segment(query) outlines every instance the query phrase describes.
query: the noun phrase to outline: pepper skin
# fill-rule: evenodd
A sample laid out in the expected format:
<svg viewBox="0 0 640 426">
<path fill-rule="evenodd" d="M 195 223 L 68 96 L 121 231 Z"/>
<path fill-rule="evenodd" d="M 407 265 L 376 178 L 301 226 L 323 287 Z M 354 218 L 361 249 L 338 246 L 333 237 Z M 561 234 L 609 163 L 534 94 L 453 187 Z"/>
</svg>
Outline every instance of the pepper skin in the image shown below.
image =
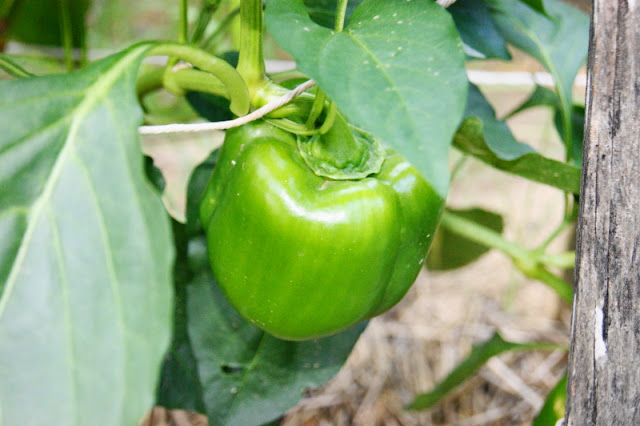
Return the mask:
<svg viewBox="0 0 640 426">
<path fill-rule="evenodd" d="M 406 293 L 419 272 L 442 212 L 444 201 L 407 161 L 397 154 L 388 154 L 379 173 L 357 180 L 334 180 L 315 175 L 300 155 L 295 137 L 264 122 L 254 122 L 228 131 L 216 165 L 200 207 L 200 216 L 207 235 L 209 257 L 217 282 L 232 304 L 246 319 L 275 336 L 286 340 L 305 340 L 333 334 L 381 313 L 395 305 Z"/>
</svg>

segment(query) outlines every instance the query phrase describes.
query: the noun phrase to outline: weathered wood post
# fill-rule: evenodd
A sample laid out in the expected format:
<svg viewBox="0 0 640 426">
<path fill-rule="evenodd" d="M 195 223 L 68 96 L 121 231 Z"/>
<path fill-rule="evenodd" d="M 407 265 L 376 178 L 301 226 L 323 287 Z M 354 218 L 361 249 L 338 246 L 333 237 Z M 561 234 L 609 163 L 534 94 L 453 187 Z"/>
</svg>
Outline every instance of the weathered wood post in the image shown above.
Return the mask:
<svg viewBox="0 0 640 426">
<path fill-rule="evenodd" d="M 591 425 L 640 425 L 640 0 L 593 0 L 588 70 L 587 105 L 580 216 L 578 228 L 576 270 L 577 281 L 573 307 L 567 402 L 565 424 L 578 426 Z"/>
</svg>

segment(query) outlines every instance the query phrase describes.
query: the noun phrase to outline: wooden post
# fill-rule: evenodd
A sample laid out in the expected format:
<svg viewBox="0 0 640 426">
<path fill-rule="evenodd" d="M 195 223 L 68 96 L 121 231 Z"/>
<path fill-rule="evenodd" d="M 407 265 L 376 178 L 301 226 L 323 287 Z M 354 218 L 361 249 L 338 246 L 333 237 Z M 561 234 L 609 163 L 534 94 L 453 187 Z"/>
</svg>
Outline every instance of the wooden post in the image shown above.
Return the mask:
<svg viewBox="0 0 640 426">
<path fill-rule="evenodd" d="M 576 268 L 576 289 L 573 306 L 567 401 L 565 424 L 578 426 L 593 425 L 640 425 L 640 0 L 593 0 L 588 70 L 587 104 L 580 215 L 578 227 Z"/>
</svg>

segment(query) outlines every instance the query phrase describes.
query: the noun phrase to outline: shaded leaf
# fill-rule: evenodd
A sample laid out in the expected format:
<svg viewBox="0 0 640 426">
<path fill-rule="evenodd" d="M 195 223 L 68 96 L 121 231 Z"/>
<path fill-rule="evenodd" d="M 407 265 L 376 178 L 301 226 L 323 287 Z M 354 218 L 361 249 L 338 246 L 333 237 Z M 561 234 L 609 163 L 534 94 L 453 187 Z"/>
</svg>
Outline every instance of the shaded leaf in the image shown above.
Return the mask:
<svg viewBox="0 0 640 426">
<path fill-rule="evenodd" d="M 519 113 L 531 108 L 542 106 L 552 107 L 559 110 L 560 106 L 558 97 L 555 92 L 545 87 L 538 85 L 536 85 L 535 89 L 527 99 L 507 115 L 504 119 L 512 117 Z"/>
<path fill-rule="evenodd" d="M 448 184 L 448 151 L 452 136 L 460 121 L 466 97 L 467 83 L 462 45 L 451 16 L 435 2 L 427 1 L 381 0 L 365 0 L 355 10 L 344 32 L 338 33 L 315 24 L 309 17 L 301 0 L 269 0 L 265 12 L 267 27 L 276 40 L 296 61 L 300 70 L 314 79 L 334 102 L 350 122 L 373 134 L 384 143 L 405 156 L 423 175 L 442 196 L 446 195 Z"/>
<path fill-rule="evenodd" d="M 61 4 L 65 3 L 58 0 L 18 0 L 15 4 L 13 9 L 8 17 L 8 31 L 9 37 L 31 44 L 63 46 L 63 39 L 60 15 L 61 15 Z M 80 47 L 86 36 L 85 20 L 90 4 L 90 0 L 68 0 L 66 3 L 69 7 L 69 13 L 73 46 Z"/>
<path fill-rule="evenodd" d="M 537 12 L 542 14 L 546 14 L 546 12 L 544 4 L 544 0 L 518 0 L 520 1 L 528 6 Z"/>
<path fill-rule="evenodd" d="M 335 17 L 337 6 L 337 0 L 304 0 L 304 3 L 312 20 L 319 25 L 333 29 L 335 24 Z M 345 19 L 345 25 L 347 25 L 354 10 L 363 0 L 352 0 L 348 2 Z"/>
<path fill-rule="evenodd" d="M 538 414 L 534 419 L 532 426 L 541 426 L 554 425 L 565 416 L 565 408 L 567 397 L 567 373 L 565 373 L 548 395 L 543 406 Z"/>
<path fill-rule="evenodd" d="M 489 248 L 450 231 L 446 228 L 441 226 L 437 230 L 430 250 L 426 262 L 427 268 L 431 270 L 448 270 L 458 268 L 473 262 L 485 253 L 489 251 Z M 503 218 L 498 214 L 477 208 L 463 210 L 452 210 L 455 214 L 480 224 L 498 233 L 502 233 L 503 227 Z"/>
<path fill-rule="evenodd" d="M 199 218 L 199 210 L 200 202 L 204 194 L 206 186 L 209 181 L 216 163 L 219 150 L 216 149 L 199 165 L 194 169 L 190 177 L 187 192 L 186 219 L 186 230 L 188 236 L 191 237 L 204 232 L 203 231 Z"/>
<path fill-rule="evenodd" d="M 579 194 L 580 188 L 580 168 L 573 165 L 550 159 L 536 152 L 530 147 L 517 141 L 504 122 L 496 119 L 494 110 L 481 93 L 475 86 L 471 86 L 465 114 L 466 118 L 458 130 L 454 138 L 454 145 L 457 149 L 478 159 L 500 170 L 526 178 L 533 181 L 549 185 L 567 192 Z"/>
<path fill-rule="evenodd" d="M 458 0 L 447 9 L 451 14 L 454 20 L 456 26 L 465 45 L 465 53 L 472 58 L 496 58 L 508 60 L 512 57 L 507 50 L 506 44 L 504 39 L 493 23 L 489 10 L 485 4 L 476 0 Z"/>
<path fill-rule="evenodd" d="M 554 117 L 554 123 L 558 133 L 561 137 L 565 133 L 561 105 L 558 96 L 550 89 L 540 86 L 536 86 L 530 97 L 526 100 L 506 117 L 511 117 L 527 109 L 540 106 L 545 106 L 553 108 L 555 112 Z M 585 108 L 583 105 L 573 105 L 571 112 L 571 140 L 570 149 L 568 157 L 576 166 L 580 167 L 582 162 L 582 147 L 584 136 Z"/>
<path fill-rule="evenodd" d="M 346 359 L 364 327 L 364 323 L 334 336 L 312 341 L 298 342 L 283 341 L 269 335 L 242 319 L 229 303 L 214 282 L 208 263 L 203 239 L 200 241 L 201 249 L 192 246 L 194 257 L 201 256 L 202 260 L 193 259 L 193 264 L 200 264 L 203 268 L 187 288 L 189 327 L 189 333 L 197 360 L 200 379 L 203 386 L 205 403 L 210 419 L 215 419 L 214 423 L 224 425 L 257 425 L 276 419 L 297 402 L 306 388 L 319 386 L 336 374 Z"/>
<path fill-rule="evenodd" d="M 434 405 L 458 386 L 476 374 L 479 369 L 491 358 L 506 352 L 536 350 L 549 350 L 566 349 L 554 344 L 541 342 L 539 343 L 518 343 L 506 341 L 496 332 L 488 341 L 473 346 L 470 355 L 456 366 L 447 377 L 436 385 L 430 392 L 418 395 L 407 408 L 414 410 L 426 410 Z"/>
<path fill-rule="evenodd" d="M 169 341 L 171 314 L 171 272 L 173 254 L 168 217 L 157 192 L 146 179 L 137 131 L 142 116 L 134 91 L 137 68 L 149 45 L 138 45 L 75 73 L 0 82 L 0 210 L 0 281 L 4 286 L 0 301 L 0 416 L 3 424 L 92 424 L 97 417 L 103 425 L 135 424 L 152 404 L 160 365 Z"/>
<path fill-rule="evenodd" d="M 578 70 L 586 60 L 588 44 L 589 20 L 588 16 L 579 10 L 558 0 L 545 0 L 544 6 L 548 16 L 538 13 L 523 3 L 510 0 L 484 0 L 489 5 L 494 20 L 499 30 L 508 42 L 536 58 L 553 76 L 560 101 L 562 114 L 565 125 L 565 132 L 561 137 L 568 149 L 571 138 L 571 130 L 572 86 Z"/>
<path fill-rule="evenodd" d="M 582 161 L 584 135 L 585 119 L 585 107 L 582 105 L 573 105 L 571 112 L 571 140 L 569 154 L 568 156 L 577 167 L 581 167 Z M 561 116 L 560 111 L 556 111 L 554 118 L 554 123 L 559 133 L 563 135 L 564 129 L 564 122 Z"/>
</svg>

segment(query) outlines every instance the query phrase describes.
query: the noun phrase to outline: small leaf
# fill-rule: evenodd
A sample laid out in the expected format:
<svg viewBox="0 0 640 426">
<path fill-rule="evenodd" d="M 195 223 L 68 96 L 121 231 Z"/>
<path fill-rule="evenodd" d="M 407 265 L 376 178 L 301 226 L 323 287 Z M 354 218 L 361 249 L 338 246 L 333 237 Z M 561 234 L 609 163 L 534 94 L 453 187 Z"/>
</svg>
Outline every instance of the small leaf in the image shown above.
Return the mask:
<svg viewBox="0 0 640 426">
<path fill-rule="evenodd" d="M 565 413 L 565 408 L 567 397 L 567 372 L 563 376 L 549 393 L 542 408 L 533 421 L 532 426 L 539 426 L 556 425 L 558 421 L 564 417 Z"/>
<path fill-rule="evenodd" d="M 408 159 L 444 198 L 448 188 L 448 152 L 453 134 L 460 122 L 466 97 L 467 82 L 462 45 L 451 16 L 434 1 L 365 0 L 356 8 L 345 31 L 337 33 L 314 23 L 309 17 L 301 0 L 270 0 L 267 4 L 265 15 L 267 27 L 276 40 L 296 61 L 300 70 L 314 79 L 333 101 L 350 122 L 370 133 Z"/>
<path fill-rule="evenodd" d="M 430 392 L 418 395 L 408 407 L 408 409 L 417 410 L 426 410 L 434 405 L 458 386 L 476 374 L 479 369 L 491 358 L 506 352 L 536 350 L 550 350 L 565 349 L 558 345 L 544 342 L 536 343 L 518 343 L 506 341 L 497 332 L 487 341 L 473 346 L 471 352 L 468 357 L 455 367 L 451 373 L 443 380 L 436 385 Z"/>
<path fill-rule="evenodd" d="M 469 99 L 467 105 L 466 118 L 458 130 L 454 138 L 454 146 L 460 151 L 473 156 L 482 161 L 500 170 L 526 178 L 530 180 L 552 186 L 567 192 L 579 194 L 580 188 L 580 168 L 569 164 L 547 158 L 536 152 L 530 147 L 517 141 L 504 122 L 496 119 L 494 110 L 481 93 L 475 86 L 471 86 L 469 92 Z"/>
<path fill-rule="evenodd" d="M 552 107 L 559 110 L 560 106 L 558 97 L 555 92 L 545 87 L 538 85 L 536 85 L 535 89 L 528 98 L 505 117 L 505 119 L 512 117 L 519 113 L 531 108 L 542 106 Z"/>
<path fill-rule="evenodd" d="M 496 58 L 508 60 L 512 58 L 507 49 L 505 40 L 497 30 L 491 19 L 492 19 L 487 6 L 483 3 L 476 0 L 458 0 L 447 9 L 452 16 L 456 26 L 465 45 L 465 51 L 470 57 L 479 58 Z"/>
<path fill-rule="evenodd" d="M 489 250 L 486 246 L 476 243 L 448 230 L 442 226 L 437 229 L 426 263 L 429 270 L 448 270 L 458 268 L 471 263 Z M 464 210 L 452 210 L 455 214 L 478 223 L 498 233 L 502 233 L 503 227 L 503 218 L 498 214 L 477 208 Z"/>
<path fill-rule="evenodd" d="M 537 85 L 530 97 L 514 110 L 508 114 L 507 118 L 515 115 L 527 109 L 540 106 L 547 106 L 555 109 L 554 121 L 558 134 L 562 137 L 565 132 L 561 106 L 558 96 L 550 89 Z M 569 156 L 574 165 L 580 167 L 582 160 L 582 146 L 584 135 L 585 109 L 584 105 L 573 105 L 571 113 L 571 140 Z"/>
<path fill-rule="evenodd" d="M 229 303 L 214 282 L 206 257 L 203 239 L 200 250 L 193 248 L 193 252 L 204 258 L 204 262 L 195 259 L 191 262 L 204 267 L 187 288 L 188 324 L 189 334 L 198 364 L 199 375 L 204 391 L 204 400 L 210 419 L 215 419 L 215 424 L 248 426 L 262 424 L 278 418 L 301 398 L 305 389 L 321 385 L 337 373 L 351 351 L 364 327 L 363 323 L 337 335 L 317 340 L 301 342 L 282 341 L 269 335 L 242 319 Z"/>
<path fill-rule="evenodd" d="M 137 131 L 142 116 L 134 91 L 137 69 L 149 45 L 139 45 L 97 62 L 77 73 L 0 81 L 0 263 L 0 331 L 0 414 L 3 424 L 67 425 L 99 423 L 103 425 L 135 424 L 153 402 L 159 369 L 170 338 L 173 252 L 168 218 L 159 195 L 146 178 Z"/>
<path fill-rule="evenodd" d="M 572 86 L 577 73 L 586 59 L 588 44 L 589 17 L 581 11 L 558 0 L 544 0 L 546 16 L 529 7 L 523 2 L 508 0 L 484 0 L 489 6 L 496 26 L 508 42 L 536 58 L 553 75 L 560 101 L 563 119 L 566 124 L 565 134 L 560 136 L 569 149 L 571 133 Z M 529 6 L 535 6 L 532 1 L 528 1 Z"/>
</svg>

